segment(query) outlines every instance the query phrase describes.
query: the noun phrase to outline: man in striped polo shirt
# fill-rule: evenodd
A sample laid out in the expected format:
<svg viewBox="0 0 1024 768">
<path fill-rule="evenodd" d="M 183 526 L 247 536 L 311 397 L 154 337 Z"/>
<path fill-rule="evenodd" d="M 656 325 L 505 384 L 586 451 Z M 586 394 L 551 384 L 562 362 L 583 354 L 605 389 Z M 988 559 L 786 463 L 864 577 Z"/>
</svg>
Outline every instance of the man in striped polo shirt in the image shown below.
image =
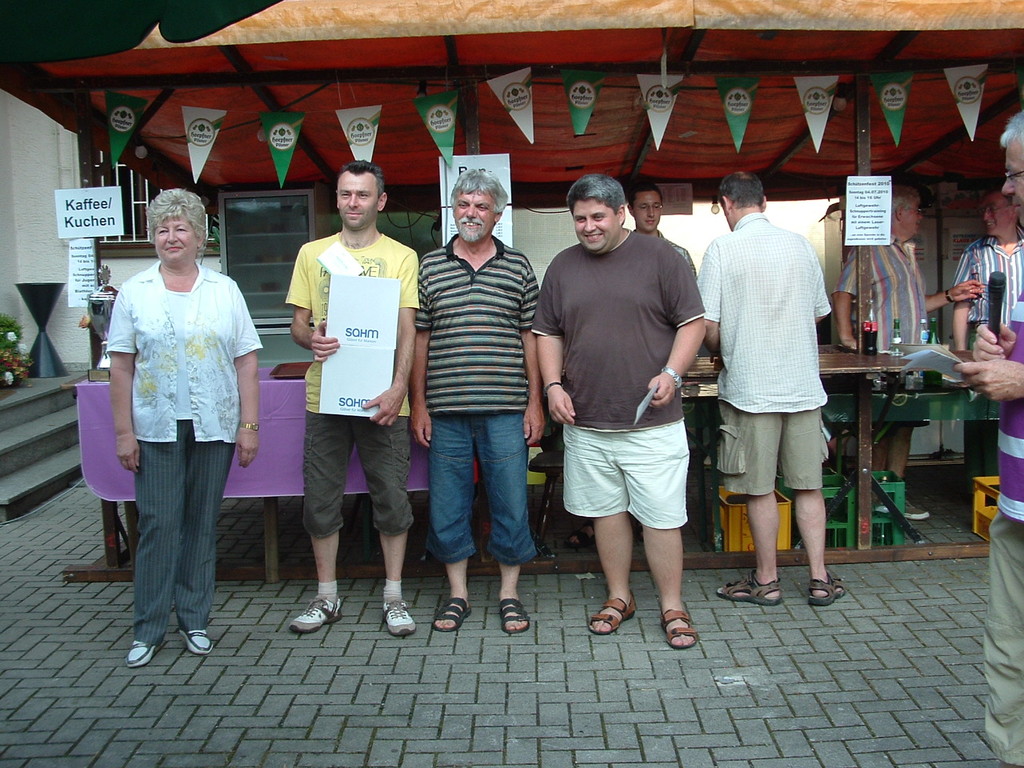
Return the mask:
<svg viewBox="0 0 1024 768">
<path fill-rule="evenodd" d="M 926 294 L 923 280 L 918 267 L 913 241 L 917 236 L 923 216 L 920 193 L 915 188 L 897 184 L 892 187 L 891 212 L 891 244 L 871 246 L 867 248 L 871 275 L 871 307 L 878 325 L 877 347 L 881 350 L 889 350 L 893 318 L 900 318 L 902 336 L 905 342 L 918 343 L 918 329 L 929 313 L 951 303 L 974 299 L 981 295 L 983 286 L 976 280 L 967 280 L 948 289 Z M 853 310 L 854 299 L 857 294 L 858 249 L 852 248 L 848 252 L 833 298 L 834 316 L 841 344 L 852 349 L 858 349 L 856 326 Z M 909 457 L 914 423 L 892 422 L 887 434 L 878 443 L 873 453 L 874 469 L 886 469 L 904 478 Z M 927 511 L 908 507 L 904 515 L 911 520 L 922 520 L 930 517 Z"/>
<path fill-rule="evenodd" d="M 427 549 L 445 564 L 451 595 L 434 616 L 434 631 L 455 632 L 471 612 L 467 578 L 467 559 L 477 551 L 471 529 L 474 494 L 474 455 L 478 460 L 489 503 L 491 530 L 487 548 L 500 567 L 499 611 L 502 630 L 510 635 L 527 631 L 531 622 L 517 592 L 520 566 L 537 554 L 528 520 L 526 485 L 527 444 L 540 439 L 544 425 L 539 374 L 532 325 L 538 293 L 537 279 L 525 255 L 504 245 L 492 235 L 509 197 L 493 172 L 469 169 L 458 178 L 450 197 L 459 233 L 443 247 L 425 255 L 420 263 L 415 352 L 410 388 L 413 437 L 429 450 L 430 518 Z"/>
</svg>

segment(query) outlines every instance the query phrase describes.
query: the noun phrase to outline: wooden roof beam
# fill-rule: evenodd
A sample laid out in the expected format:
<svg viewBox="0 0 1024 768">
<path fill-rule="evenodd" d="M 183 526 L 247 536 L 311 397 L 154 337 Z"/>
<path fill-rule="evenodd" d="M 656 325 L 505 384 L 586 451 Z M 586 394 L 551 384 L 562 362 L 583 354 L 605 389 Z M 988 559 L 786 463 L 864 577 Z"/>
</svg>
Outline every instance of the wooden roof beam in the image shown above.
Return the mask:
<svg viewBox="0 0 1024 768">
<path fill-rule="evenodd" d="M 483 83 L 494 75 L 494 66 L 430 66 L 390 68 L 293 70 L 268 72 L 254 71 L 246 65 L 246 71 L 194 73 L 165 73 L 149 75 L 115 75 L 107 77 L 52 77 L 41 74 L 28 80 L 26 88 L 36 93 L 118 90 L 125 91 L 173 88 L 199 88 L 307 85 L 320 85 L 324 83 L 383 84 L 417 84 L 421 81 L 475 80 Z M 826 69 L 844 75 L 869 74 L 876 72 L 940 72 L 947 67 L 962 66 L 964 60 L 827 60 L 782 62 L 777 60 L 680 61 L 689 76 L 723 76 L 782 77 L 819 74 Z M 574 63 L 575 68 L 605 73 L 610 76 L 630 77 L 639 74 L 660 74 L 660 62 L 638 61 L 632 62 Z M 989 74 L 1015 72 L 1016 59 L 988 58 Z M 531 66 L 535 77 L 558 77 L 563 64 L 536 64 Z M 12 65 L 0 65 L 1 71 Z"/>
<path fill-rule="evenodd" d="M 336 171 L 315 148 L 307 135 L 300 132 L 297 141 L 297 145 L 314 164 L 321 173 L 326 182 L 332 183 L 336 175 Z M 248 74 L 254 73 L 249 64 L 234 46 L 220 46 L 219 50 L 238 72 Z M 282 106 L 264 85 L 250 84 L 249 86 L 257 96 L 271 112 L 282 111 Z"/>
</svg>

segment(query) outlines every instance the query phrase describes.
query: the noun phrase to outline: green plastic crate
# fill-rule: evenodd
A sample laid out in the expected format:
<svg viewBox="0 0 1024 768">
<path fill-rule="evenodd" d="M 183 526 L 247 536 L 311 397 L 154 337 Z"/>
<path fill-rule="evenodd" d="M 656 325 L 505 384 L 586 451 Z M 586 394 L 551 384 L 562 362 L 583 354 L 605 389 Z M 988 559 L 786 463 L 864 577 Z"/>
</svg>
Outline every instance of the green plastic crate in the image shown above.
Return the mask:
<svg viewBox="0 0 1024 768">
<path fill-rule="evenodd" d="M 857 531 L 857 510 L 856 487 L 847 495 L 844 503 L 830 515 L 826 523 L 826 547 L 856 547 L 858 538 Z M 889 513 L 885 511 L 872 513 L 872 544 L 878 546 L 905 543 L 905 536 L 901 528 L 894 524 Z M 874 471 L 873 475 L 883 489 L 887 492 L 901 512 L 906 510 L 905 493 L 905 482 L 894 473 L 887 471 Z M 822 480 L 823 484 L 822 491 L 827 509 L 831 500 L 837 496 L 844 482 L 844 478 L 836 474 L 824 474 Z M 777 484 L 778 490 L 791 499 L 792 491 L 780 479 Z M 792 525 L 794 537 L 798 536 L 795 518 Z"/>
</svg>

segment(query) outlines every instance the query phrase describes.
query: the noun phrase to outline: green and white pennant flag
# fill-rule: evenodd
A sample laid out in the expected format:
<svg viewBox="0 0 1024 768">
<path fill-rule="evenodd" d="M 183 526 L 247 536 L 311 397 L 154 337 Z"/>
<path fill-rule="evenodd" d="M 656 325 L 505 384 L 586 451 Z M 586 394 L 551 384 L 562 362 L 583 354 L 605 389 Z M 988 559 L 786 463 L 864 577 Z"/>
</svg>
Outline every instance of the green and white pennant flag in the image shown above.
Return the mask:
<svg viewBox="0 0 1024 768">
<path fill-rule="evenodd" d="M 748 123 L 759 83 L 759 79 L 746 77 L 729 78 L 719 77 L 716 81 L 717 87 L 737 153 L 739 153 Z"/>
<path fill-rule="evenodd" d="M 111 167 L 116 166 L 123 151 L 133 134 L 148 103 L 145 99 L 125 94 L 107 91 L 106 98 L 107 121 L 110 149 Z"/>
<path fill-rule="evenodd" d="M 816 152 L 820 151 L 820 145 L 830 112 L 839 76 L 814 76 L 812 77 L 794 77 L 795 82 L 803 108 L 804 113 Z"/>
<path fill-rule="evenodd" d="M 505 75 L 488 80 L 487 83 L 530 143 L 534 143 L 533 104 L 532 97 L 532 73 L 531 68 L 527 67 Z"/>
<path fill-rule="evenodd" d="M 456 130 L 456 122 L 458 103 L 458 91 L 454 90 L 431 95 L 418 97 L 413 101 L 425 125 L 432 136 L 438 148 L 448 165 L 452 163 Z"/>
<path fill-rule="evenodd" d="M 872 82 L 879 99 L 880 105 L 895 143 L 897 147 L 900 143 L 903 124 L 912 83 L 913 72 L 900 72 L 898 73 L 885 73 L 871 75 Z"/>
<path fill-rule="evenodd" d="M 665 132 L 673 110 L 679 86 L 683 79 L 683 75 L 675 75 L 667 76 L 663 79 L 661 75 L 642 75 L 638 74 L 637 77 L 643 100 L 643 105 L 649 120 L 656 149 L 660 149 L 660 144 Z"/>
<path fill-rule="evenodd" d="M 369 106 L 336 110 L 336 114 L 355 160 L 371 162 L 379 127 L 382 105 Z"/>
<path fill-rule="evenodd" d="M 272 112 L 259 114 L 266 137 L 266 141 L 277 172 L 280 187 L 283 187 L 292 158 L 297 145 L 305 113 L 295 112 Z"/>
<path fill-rule="evenodd" d="M 194 182 L 198 182 L 206 162 L 212 150 L 213 145 L 217 138 L 227 112 L 223 110 L 189 107 L 183 106 L 182 111 L 185 133 Z"/>
<path fill-rule="evenodd" d="M 970 139 L 974 140 L 987 70 L 987 64 L 983 64 L 943 69 Z"/>
<path fill-rule="evenodd" d="M 579 136 L 585 133 L 588 124 L 605 78 L 605 74 L 600 72 L 569 70 L 561 70 L 563 84 L 567 99 L 573 126 L 574 135 Z"/>
</svg>

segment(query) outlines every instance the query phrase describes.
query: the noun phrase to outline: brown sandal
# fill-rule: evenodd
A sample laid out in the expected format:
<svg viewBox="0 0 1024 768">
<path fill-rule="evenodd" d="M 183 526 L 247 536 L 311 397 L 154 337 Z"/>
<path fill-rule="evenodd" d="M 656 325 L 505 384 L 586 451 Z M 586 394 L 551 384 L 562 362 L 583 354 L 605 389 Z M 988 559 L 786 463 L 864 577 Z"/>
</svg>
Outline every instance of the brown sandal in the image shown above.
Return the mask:
<svg viewBox="0 0 1024 768">
<path fill-rule="evenodd" d="M 636 611 L 636 605 L 634 597 L 630 594 L 629 604 L 618 598 L 611 598 L 602 605 L 601 611 L 591 616 L 588 626 L 590 632 L 597 635 L 609 635 L 615 633 L 623 622 L 632 618 Z M 607 623 L 612 627 L 607 631 L 599 631 L 594 628 L 594 623 Z M 616 611 L 619 615 L 608 613 L 606 609 Z"/>
<path fill-rule="evenodd" d="M 812 606 L 825 606 L 830 605 L 845 595 L 846 591 L 840 578 L 826 572 L 827 580 L 813 579 L 809 580 L 808 593 L 808 604 Z M 825 596 L 820 597 L 813 594 L 818 591 L 825 592 Z"/>
<path fill-rule="evenodd" d="M 669 646 L 675 650 L 683 650 L 691 648 L 695 646 L 699 637 L 698 633 L 691 625 L 691 620 L 689 614 L 684 610 L 679 610 L 672 609 L 662 612 L 661 626 L 666 633 L 666 640 Z M 674 645 L 671 641 L 678 637 L 690 637 L 694 638 L 694 642 L 686 645 Z M 680 620 L 686 623 L 687 627 L 676 627 L 669 630 L 669 625 L 674 622 Z"/>
<path fill-rule="evenodd" d="M 782 602 L 781 587 L 777 579 L 766 584 L 759 583 L 756 579 L 756 570 L 751 570 L 747 576 L 739 581 L 727 584 L 716 591 L 716 595 L 720 598 L 736 602 L 748 602 L 765 606 L 776 606 Z M 774 592 L 778 593 L 777 597 L 771 599 L 765 596 Z"/>
</svg>

